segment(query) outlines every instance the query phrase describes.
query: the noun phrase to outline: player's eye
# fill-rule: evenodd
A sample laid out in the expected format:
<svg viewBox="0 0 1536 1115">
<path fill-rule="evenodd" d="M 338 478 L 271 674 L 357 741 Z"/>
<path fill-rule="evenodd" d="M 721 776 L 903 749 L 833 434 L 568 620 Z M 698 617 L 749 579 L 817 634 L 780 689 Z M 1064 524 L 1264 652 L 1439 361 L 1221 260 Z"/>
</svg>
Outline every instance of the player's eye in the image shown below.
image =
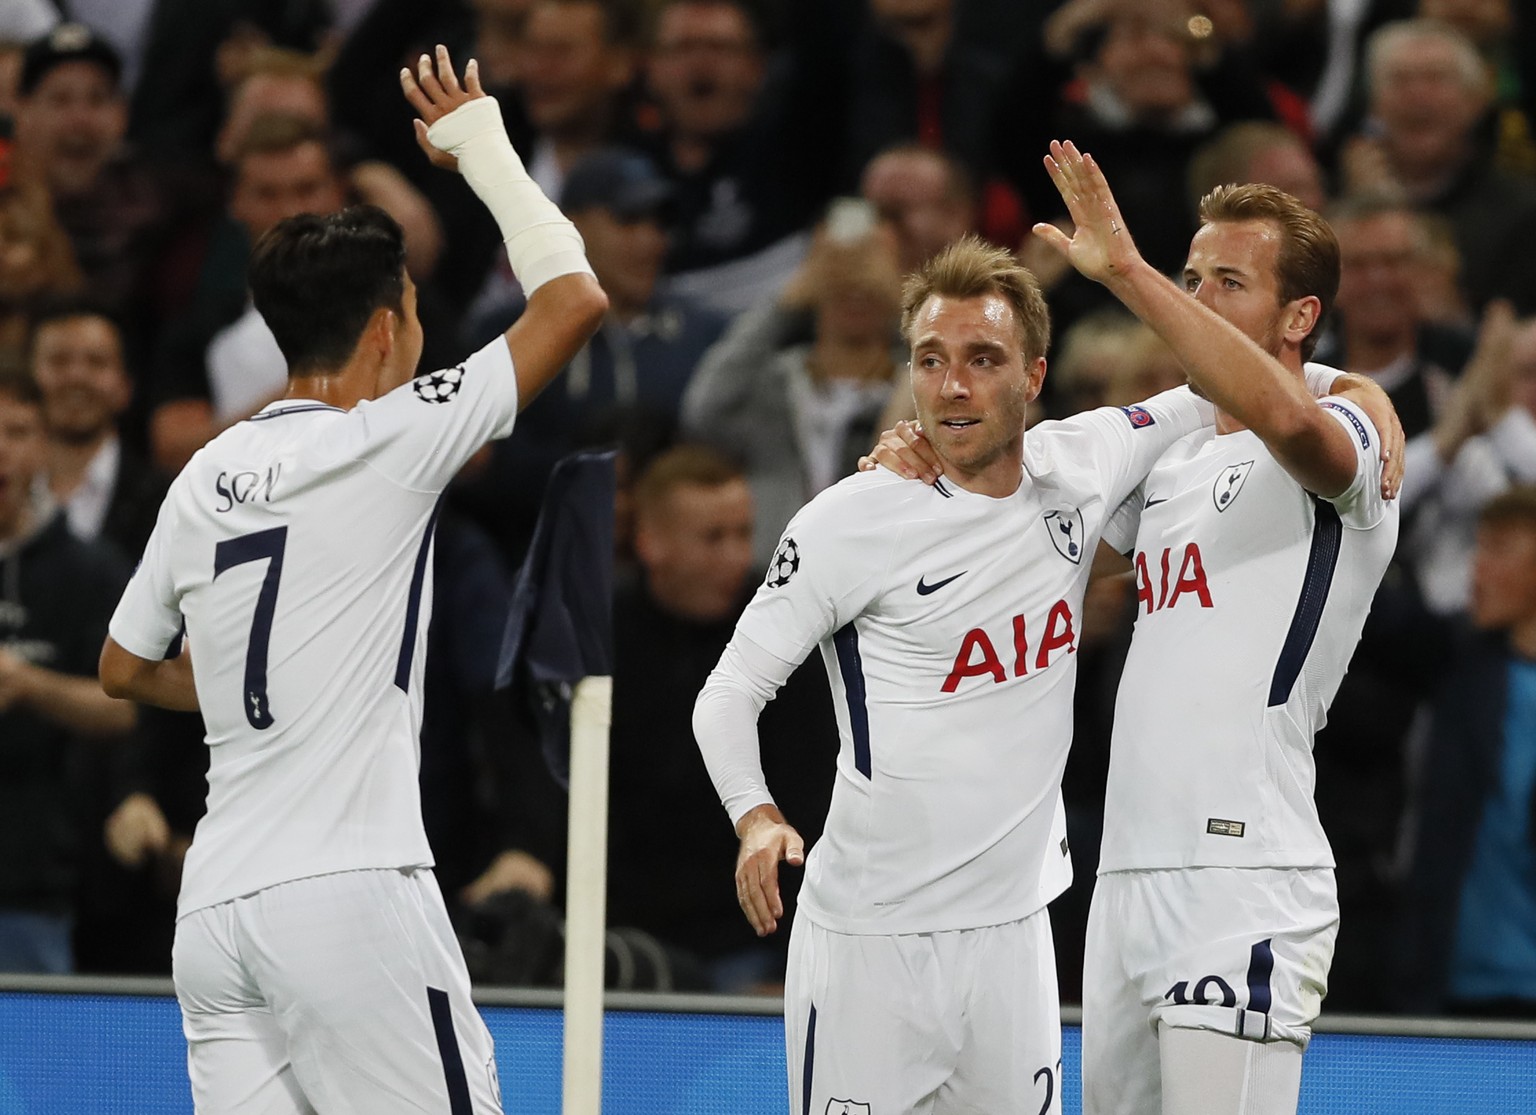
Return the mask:
<svg viewBox="0 0 1536 1115">
<path fill-rule="evenodd" d="M 1198 277 L 1189 276 L 1184 279 L 1184 286 L 1187 293 L 1193 294 L 1197 292 L 1200 284 Z"/>
<path fill-rule="evenodd" d="M 1223 284 L 1225 289 L 1232 290 L 1241 289 L 1241 283 L 1233 278 L 1229 277 L 1224 280 Z"/>
</svg>

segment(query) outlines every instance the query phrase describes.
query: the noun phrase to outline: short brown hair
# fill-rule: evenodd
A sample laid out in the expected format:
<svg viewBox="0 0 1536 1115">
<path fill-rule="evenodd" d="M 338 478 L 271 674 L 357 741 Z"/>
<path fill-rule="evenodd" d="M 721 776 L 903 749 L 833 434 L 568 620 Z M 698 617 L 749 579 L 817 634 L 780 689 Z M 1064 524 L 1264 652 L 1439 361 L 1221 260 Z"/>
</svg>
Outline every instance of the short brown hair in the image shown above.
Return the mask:
<svg viewBox="0 0 1536 1115">
<path fill-rule="evenodd" d="M 745 478 L 745 472 L 740 464 L 714 448 L 695 444 L 682 444 L 666 450 L 653 459 L 637 480 L 634 487 L 634 502 L 637 516 L 653 512 L 678 488 L 685 485 L 716 488 Z"/>
<path fill-rule="evenodd" d="M 1302 359 L 1310 358 L 1321 335 L 1322 326 L 1335 301 L 1340 277 L 1340 249 L 1335 235 L 1327 221 L 1292 195 L 1266 184 L 1218 185 L 1200 201 L 1199 214 L 1202 224 L 1263 221 L 1276 225 L 1281 235 L 1276 271 L 1282 304 L 1313 295 L 1321 304 L 1321 312 L 1310 334 L 1301 344 Z"/>
<path fill-rule="evenodd" d="M 917 313 L 929 298 L 935 296 L 965 299 L 994 294 L 1008 302 L 1014 310 L 1020 329 L 1024 358 L 1030 362 L 1044 356 L 1050 342 L 1050 321 L 1049 312 L 1035 276 L 1007 250 L 990 244 L 973 234 L 957 240 L 930 259 L 905 282 L 902 294 L 901 331 L 909 342 Z"/>
<path fill-rule="evenodd" d="M 1479 526 L 1518 526 L 1536 529 L 1536 485 L 1524 485 L 1511 488 L 1490 500 L 1479 513 Z"/>
<path fill-rule="evenodd" d="M 306 144 L 318 144 L 324 149 L 334 170 L 337 161 L 332 156 L 328 133 L 322 125 L 307 117 L 286 113 L 266 113 L 255 118 L 235 149 L 233 157 L 237 165 L 249 156 L 286 153 Z"/>
</svg>

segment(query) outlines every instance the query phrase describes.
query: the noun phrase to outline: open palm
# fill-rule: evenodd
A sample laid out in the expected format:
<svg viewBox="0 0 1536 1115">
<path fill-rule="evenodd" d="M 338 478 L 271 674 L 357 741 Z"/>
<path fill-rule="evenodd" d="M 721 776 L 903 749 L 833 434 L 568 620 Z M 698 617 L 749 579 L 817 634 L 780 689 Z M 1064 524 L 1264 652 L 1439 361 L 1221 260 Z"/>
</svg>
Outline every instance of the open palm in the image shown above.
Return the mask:
<svg viewBox="0 0 1536 1115">
<path fill-rule="evenodd" d="M 1090 155 L 1079 152 L 1072 142 L 1051 141 L 1050 154 L 1044 158 L 1045 167 L 1068 209 L 1074 228 L 1071 235 L 1051 224 L 1041 223 L 1034 226 L 1032 232 L 1061 253 L 1082 274 L 1101 283 L 1125 271 L 1140 257 L 1121 216 L 1106 179 Z"/>
</svg>

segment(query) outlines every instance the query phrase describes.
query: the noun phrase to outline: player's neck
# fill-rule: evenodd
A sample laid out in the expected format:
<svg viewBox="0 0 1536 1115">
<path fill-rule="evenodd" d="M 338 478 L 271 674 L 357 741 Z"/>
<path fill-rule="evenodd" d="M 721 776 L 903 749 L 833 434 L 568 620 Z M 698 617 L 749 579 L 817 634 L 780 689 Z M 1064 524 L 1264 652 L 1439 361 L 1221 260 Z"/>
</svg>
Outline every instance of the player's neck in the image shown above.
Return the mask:
<svg viewBox="0 0 1536 1115">
<path fill-rule="evenodd" d="M 312 400 L 349 411 L 360 402 L 378 397 L 381 393 L 378 368 L 365 366 L 356 361 L 350 361 L 337 369 L 299 376 L 290 376 L 283 398 Z"/>
<path fill-rule="evenodd" d="M 944 479 L 970 493 L 1001 499 L 1013 495 L 1019 488 L 1023 479 L 1022 456 L 1022 444 L 1016 443 L 1003 451 L 996 460 L 977 469 L 969 470 L 945 460 Z"/>
</svg>

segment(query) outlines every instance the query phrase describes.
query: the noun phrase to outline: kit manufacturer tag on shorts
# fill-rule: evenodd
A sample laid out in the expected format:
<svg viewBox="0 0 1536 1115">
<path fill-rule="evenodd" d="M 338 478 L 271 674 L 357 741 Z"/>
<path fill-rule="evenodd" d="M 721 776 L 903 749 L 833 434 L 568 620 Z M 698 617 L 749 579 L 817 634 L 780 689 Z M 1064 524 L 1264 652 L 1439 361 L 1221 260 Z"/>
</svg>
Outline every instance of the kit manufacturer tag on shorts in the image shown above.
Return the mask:
<svg viewBox="0 0 1536 1115">
<path fill-rule="evenodd" d="M 1207 834 L 1211 835 L 1226 836 L 1241 838 L 1244 834 L 1246 822 L 1212 818 L 1207 821 Z"/>
</svg>

